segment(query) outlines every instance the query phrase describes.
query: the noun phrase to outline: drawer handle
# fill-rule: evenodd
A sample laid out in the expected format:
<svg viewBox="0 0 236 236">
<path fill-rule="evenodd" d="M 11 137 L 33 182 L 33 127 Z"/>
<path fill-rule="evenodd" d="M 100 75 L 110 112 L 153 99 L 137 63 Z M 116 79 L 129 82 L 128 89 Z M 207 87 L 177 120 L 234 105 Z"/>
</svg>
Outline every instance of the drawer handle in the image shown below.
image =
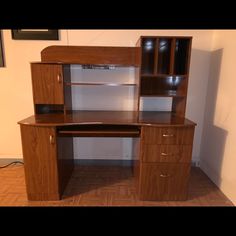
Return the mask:
<svg viewBox="0 0 236 236">
<path fill-rule="evenodd" d="M 172 175 L 164 174 L 160 174 L 160 177 L 165 178 L 167 178 L 171 176 Z"/>
<path fill-rule="evenodd" d="M 54 137 L 55 136 L 51 135 L 50 134 L 49 139 L 50 144 L 54 144 Z"/>
<path fill-rule="evenodd" d="M 62 82 L 62 78 L 60 73 L 59 75 L 58 73 L 57 78 L 58 83 L 61 83 Z"/>
<path fill-rule="evenodd" d="M 166 137 L 173 137 L 175 135 L 173 134 L 164 134 L 161 136 Z"/>
<path fill-rule="evenodd" d="M 163 152 L 160 154 L 163 156 L 170 156 L 179 155 L 179 153 L 172 153 L 168 154 Z"/>
</svg>

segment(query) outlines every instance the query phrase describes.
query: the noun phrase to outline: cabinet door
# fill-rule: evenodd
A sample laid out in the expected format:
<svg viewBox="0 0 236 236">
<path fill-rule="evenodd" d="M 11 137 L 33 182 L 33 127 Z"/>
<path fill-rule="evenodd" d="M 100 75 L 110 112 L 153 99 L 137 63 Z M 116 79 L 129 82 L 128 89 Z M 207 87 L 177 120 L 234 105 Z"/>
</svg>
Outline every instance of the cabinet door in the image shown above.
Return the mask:
<svg viewBox="0 0 236 236">
<path fill-rule="evenodd" d="M 46 64 L 31 64 L 32 80 L 33 91 L 34 103 L 37 104 L 64 104 L 63 85 L 63 80 L 62 65 Z"/>
<path fill-rule="evenodd" d="M 141 172 L 140 195 L 141 200 L 157 200 L 155 201 L 162 200 L 186 200 L 187 198 L 188 186 L 188 182 L 190 170 L 190 164 L 185 164 L 163 163 L 153 164 L 141 163 Z"/>
<path fill-rule="evenodd" d="M 25 173 L 26 185 L 28 197 L 29 200 L 59 200 L 60 196 L 59 195 L 58 170 L 57 161 L 57 152 L 56 133 L 55 128 L 45 127 L 40 127 L 21 125 L 21 133 L 23 153 Z"/>
</svg>

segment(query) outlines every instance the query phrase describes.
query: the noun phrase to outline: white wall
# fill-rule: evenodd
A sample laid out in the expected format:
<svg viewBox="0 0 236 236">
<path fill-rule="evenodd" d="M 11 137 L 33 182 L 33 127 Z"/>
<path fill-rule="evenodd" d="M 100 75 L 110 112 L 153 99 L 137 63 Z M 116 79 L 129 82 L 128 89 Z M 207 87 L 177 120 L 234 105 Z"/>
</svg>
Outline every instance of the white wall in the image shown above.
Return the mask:
<svg viewBox="0 0 236 236">
<path fill-rule="evenodd" d="M 197 124 L 194 142 L 193 157 L 194 160 L 199 160 L 202 127 L 203 122 L 206 88 L 208 77 L 209 62 L 212 36 L 212 31 L 204 30 L 67 30 L 61 30 L 61 41 L 42 41 L 12 40 L 10 30 L 3 30 L 3 34 L 6 62 L 6 68 L 0 68 L 0 75 L 1 82 L 0 91 L 0 105 L 1 109 L 0 124 L 1 135 L 0 136 L 0 158 L 22 158 L 21 144 L 19 127 L 16 122 L 33 114 L 33 106 L 31 81 L 29 61 L 40 61 L 40 53 L 43 48 L 53 44 L 70 45 L 130 46 L 134 46 L 140 35 L 178 35 L 193 36 L 191 64 L 189 86 L 186 116 L 196 122 Z M 127 159 L 131 158 L 129 149 L 130 147 L 130 139 L 120 139 L 113 142 L 118 142 L 118 146 L 114 145 L 114 149 L 105 150 L 99 156 L 105 155 L 111 157 L 123 157 Z M 96 145 L 97 141 L 91 140 L 83 140 L 88 144 L 80 146 L 84 148 L 79 153 L 85 157 L 91 157 L 97 154 L 99 149 Z M 145 108 L 149 109 L 156 106 L 156 101 L 154 100 Z M 99 145 L 106 148 L 106 141 L 102 144 L 100 139 Z M 168 106 L 168 100 L 164 106 Z M 145 101 L 140 102 L 145 104 Z"/>
<path fill-rule="evenodd" d="M 236 104 L 235 100 L 236 76 L 235 64 L 236 46 L 236 31 L 223 30 L 225 31 L 215 31 L 213 39 L 211 61 L 211 65 L 207 95 L 204 124 L 202 136 L 202 147 L 200 165 L 207 175 L 216 183 L 226 196 L 232 200 L 235 205 L 236 203 L 236 173 L 235 169 L 236 165 L 236 114 Z"/>
</svg>

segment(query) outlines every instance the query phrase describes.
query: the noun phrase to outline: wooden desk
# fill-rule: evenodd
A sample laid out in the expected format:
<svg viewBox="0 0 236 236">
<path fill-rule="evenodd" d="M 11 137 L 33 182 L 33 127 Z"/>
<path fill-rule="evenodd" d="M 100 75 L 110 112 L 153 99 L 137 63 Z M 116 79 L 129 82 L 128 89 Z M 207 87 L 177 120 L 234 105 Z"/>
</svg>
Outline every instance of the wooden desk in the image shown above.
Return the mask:
<svg viewBox="0 0 236 236">
<path fill-rule="evenodd" d="M 184 118 L 186 107 L 192 37 L 173 36 L 141 36 L 137 42 L 136 47 L 64 46 L 49 46 L 41 51 L 41 61 L 31 63 L 31 70 L 34 110 L 35 115 L 19 122 L 21 131 L 27 191 L 29 200 L 60 200 L 73 169 L 73 137 L 140 137 L 140 144 L 137 148 L 139 154 L 134 166 L 138 197 L 143 200 L 183 200 L 187 198 L 188 180 L 189 176 L 195 123 Z M 132 111 L 73 111 L 79 108 L 73 105 L 78 101 L 73 96 L 79 94 L 73 88 L 78 87 L 86 88 L 97 87 L 104 87 L 111 92 L 111 88 L 127 89 L 132 88 Z M 140 100 L 146 97 L 161 98 L 170 98 L 172 102 L 170 112 L 140 112 Z M 133 73 L 132 78 L 122 75 L 118 80 L 114 77 L 121 68 Z M 103 100 L 102 105 L 113 98 L 108 96 Z M 76 76 L 73 72 L 75 64 L 79 72 Z M 88 97 L 82 100 L 86 103 L 92 97 Z M 97 71 L 103 70 L 102 75 Z M 96 106 L 96 110 L 103 109 Z"/>
<path fill-rule="evenodd" d="M 32 116 L 19 122 L 21 131 L 23 154 L 25 165 L 25 172 L 27 192 L 29 200 L 60 200 L 64 190 L 73 170 L 73 137 L 140 137 L 139 157 L 135 162 L 135 171 L 137 192 L 141 200 L 185 200 L 187 196 L 189 172 L 190 172 L 193 139 L 195 123 L 187 119 L 173 115 L 171 112 L 112 111 L 75 111 L 68 114 L 41 114 Z"/>
</svg>

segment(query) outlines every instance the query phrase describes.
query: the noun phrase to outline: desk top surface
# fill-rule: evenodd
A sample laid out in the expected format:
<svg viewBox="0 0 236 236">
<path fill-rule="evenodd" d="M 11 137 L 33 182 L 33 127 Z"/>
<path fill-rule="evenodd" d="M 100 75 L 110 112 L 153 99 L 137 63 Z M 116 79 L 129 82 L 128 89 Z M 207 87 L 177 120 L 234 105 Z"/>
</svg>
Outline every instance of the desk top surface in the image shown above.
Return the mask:
<svg viewBox="0 0 236 236">
<path fill-rule="evenodd" d="M 44 114 L 34 115 L 27 118 L 18 122 L 18 124 L 22 125 L 43 126 L 54 126 L 77 125 L 100 124 L 129 125 L 133 125 L 146 126 L 150 125 L 157 126 L 195 126 L 195 123 L 183 117 L 179 117 L 170 112 L 141 111 L 137 112 L 138 111 L 72 111 L 74 112 L 65 115 L 63 114 Z"/>
</svg>

